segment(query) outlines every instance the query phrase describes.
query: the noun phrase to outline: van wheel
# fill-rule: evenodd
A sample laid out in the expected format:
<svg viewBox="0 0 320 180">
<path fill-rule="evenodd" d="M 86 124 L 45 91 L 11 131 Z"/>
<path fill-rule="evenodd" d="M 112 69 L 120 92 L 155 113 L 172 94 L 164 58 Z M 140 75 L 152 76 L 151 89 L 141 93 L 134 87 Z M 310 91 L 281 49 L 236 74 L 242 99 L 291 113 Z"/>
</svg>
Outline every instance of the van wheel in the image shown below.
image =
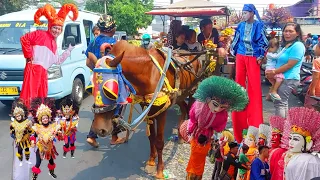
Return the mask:
<svg viewBox="0 0 320 180">
<path fill-rule="evenodd" d="M 82 82 L 81 79 L 77 78 L 75 78 L 73 82 L 73 85 L 71 97 L 72 97 L 73 101 L 79 105 L 81 104 L 83 99 L 84 93 L 84 87 Z"/>
<path fill-rule="evenodd" d="M 1 103 L 4 104 L 4 105 L 9 107 L 12 106 L 13 101 L 9 100 L 2 100 Z"/>
</svg>

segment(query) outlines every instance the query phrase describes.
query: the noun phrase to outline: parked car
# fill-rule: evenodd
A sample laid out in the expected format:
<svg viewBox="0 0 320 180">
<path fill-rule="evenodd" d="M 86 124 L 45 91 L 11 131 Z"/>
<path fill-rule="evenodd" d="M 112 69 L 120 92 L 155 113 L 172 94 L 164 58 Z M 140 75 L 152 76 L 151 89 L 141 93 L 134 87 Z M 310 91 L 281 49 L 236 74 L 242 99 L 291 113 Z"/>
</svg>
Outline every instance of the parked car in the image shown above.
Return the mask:
<svg viewBox="0 0 320 180">
<path fill-rule="evenodd" d="M 86 11 L 79 10 L 79 14 L 78 19 L 74 22 L 67 16 L 62 33 L 57 39 L 58 54 L 62 54 L 68 47 L 67 44 L 69 44 L 71 40 L 75 46 L 70 56 L 62 65 L 54 65 L 48 69 L 48 97 L 52 97 L 56 99 L 61 99 L 67 96 L 71 96 L 79 105 L 82 102 L 84 94 L 85 87 L 89 84 L 91 72 L 89 68 L 86 65 L 86 57 L 85 52 L 87 48 L 87 45 L 94 37 L 91 31 L 94 25 L 98 20 L 100 16 L 98 14 Z M 32 9 L 6 14 L 0 17 L 0 101 L 6 105 L 11 106 L 13 100 L 19 96 L 23 82 L 23 77 L 26 61 L 23 55 L 19 37 L 27 33 L 39 29 L 47 30 L 47 23 L 46 19 L 41 19 L 45 23 L 41 25 L 34 24 L 34 15 L 37 9 Z"/>
</svg>

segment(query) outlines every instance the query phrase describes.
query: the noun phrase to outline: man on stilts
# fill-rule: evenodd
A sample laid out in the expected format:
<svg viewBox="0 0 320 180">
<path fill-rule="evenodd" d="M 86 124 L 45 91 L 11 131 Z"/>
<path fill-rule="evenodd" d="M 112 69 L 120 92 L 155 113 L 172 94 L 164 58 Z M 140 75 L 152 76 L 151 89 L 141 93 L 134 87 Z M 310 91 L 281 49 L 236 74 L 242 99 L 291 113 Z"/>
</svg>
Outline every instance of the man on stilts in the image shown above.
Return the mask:
<svg viewBox="0 0 320 180">
<path fill-rule="evenodd" d="M 263 123 L 262 106 L 262 94 L 260 74 L 260 64 L 263 59 L 268 45 L 268 41 L 266 37 L 266 33 L 264 25 L 259 16 L 258 12 L 253 4 L 245 4 L 243 8 L 243 19 L 244 21 L 239 24 L 236 30 L 233 42 L 232 42 L 230 50 L 232 54 L 236 56 L 236 72 L 235 81 L 245 88 L 246 88 L 249 96 L 249 103 L 247 107 L 244 111 L 238 112 L 233 112 L 232 117 L 234 132 L 237 141 L 240 142 L 242 141 L 242 130 L 248 128 L 248 126 L 252 126 L 259 127 L 259 125 Z M 258 20 L 254 20 L 255 14 Z"/>
</svg>

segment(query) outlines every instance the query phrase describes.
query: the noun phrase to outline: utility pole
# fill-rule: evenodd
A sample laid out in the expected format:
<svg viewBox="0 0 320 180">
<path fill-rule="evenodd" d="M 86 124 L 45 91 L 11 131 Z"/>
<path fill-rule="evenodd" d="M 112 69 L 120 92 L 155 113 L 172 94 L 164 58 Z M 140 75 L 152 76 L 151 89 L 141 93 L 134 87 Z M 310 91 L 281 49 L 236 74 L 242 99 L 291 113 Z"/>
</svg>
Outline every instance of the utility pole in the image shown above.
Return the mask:
<svg viewBox="0 0 320 180">
<path fill-rule="evenodd" d="M 107 0 L 104 1 L 105 14 L 107 14 Z"/>
</svg>

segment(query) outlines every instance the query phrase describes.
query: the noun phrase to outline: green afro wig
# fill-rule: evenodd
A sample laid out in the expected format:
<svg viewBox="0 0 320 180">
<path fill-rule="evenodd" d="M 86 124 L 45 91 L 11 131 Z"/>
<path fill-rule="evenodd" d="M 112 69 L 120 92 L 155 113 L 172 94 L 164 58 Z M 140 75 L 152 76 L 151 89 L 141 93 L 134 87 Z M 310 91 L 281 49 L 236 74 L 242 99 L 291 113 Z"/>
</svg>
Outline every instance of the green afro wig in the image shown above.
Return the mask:
<svg viewBox="0 0 320 180">
<path fill-rule="evenodd" d="M 244 109 L 247 105 L 249 100 L 248 101 L 248 96 L 246 90 L 238 84 L 232 80 L 223 77 L 217 76 L 211 76 L 202 81 L 199 85 L 193 97 L 199 101 L 204 102 L 209 98 L 211 99 L 214 98 L 220 99 L 221 101 L 226 102 L 228 103 L 230 107 L 229 110 L 234 111 L 240 111 Z"/>
</svg>

